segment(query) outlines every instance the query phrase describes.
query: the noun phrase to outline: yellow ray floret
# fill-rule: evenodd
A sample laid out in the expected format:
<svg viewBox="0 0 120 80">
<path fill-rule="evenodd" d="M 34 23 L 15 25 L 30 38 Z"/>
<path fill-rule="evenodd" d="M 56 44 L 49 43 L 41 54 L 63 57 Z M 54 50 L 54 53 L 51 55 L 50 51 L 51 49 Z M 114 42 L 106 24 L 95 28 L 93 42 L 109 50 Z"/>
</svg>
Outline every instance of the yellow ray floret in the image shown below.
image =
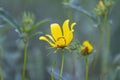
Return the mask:
<svg viewBox="0 0 120 80">
<path fill-rule="evenodd" d="M 51 35 L 46 34 L 48 35 L 45 36 L 38 37 L 40 38 L 38 39 L 43 40 L 49 43 L 52 47 L 59 48 L 63 48 L 69 45 L 73 38 L 73 33 L 74 29 L 73 29 L 76 24 L 77 23 L 72 23 L 70 27 L 69 26 L 69 20 L 65 20 L 63 24 L 62 29 L 59 24 L 55 23 L 51 24 L 50 27 L 51 31 Z"/>
<path fill-rule="evenodd" d="M 81 48 L 81 52 L 84 54 L 88 54 L 92 52 L 93 48 L 93 47 L 90 43 L 89 41 L 84 41 L 82 47 Z"/>
</svg>

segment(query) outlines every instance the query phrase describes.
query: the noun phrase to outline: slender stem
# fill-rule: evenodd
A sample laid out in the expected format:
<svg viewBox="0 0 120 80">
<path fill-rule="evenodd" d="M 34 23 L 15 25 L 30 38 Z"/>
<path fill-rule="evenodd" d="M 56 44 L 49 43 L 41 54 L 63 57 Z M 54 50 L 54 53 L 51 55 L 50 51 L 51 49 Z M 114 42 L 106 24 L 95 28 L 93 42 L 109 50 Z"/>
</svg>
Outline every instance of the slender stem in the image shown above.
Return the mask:
<svg viewBox="0 0 120 80">
<path fill-rule="evenodd" d="M 26 67 L 27 59 L 27 40 L 24 44 L 24 61 L 22 73 L 22 80 L 26 79 L 25 78 Z"/>
<path fill-rule="evenodd" d="M 111 37 L 110 30 L 110 26 L 108 25 L 106 26 L 107 32 L 107 38 L 106 42 L 107 40 L 106 46 L 107 50 L 106 51 L 108 52 L 106 52 L 108 56 L 110 44 L 110 35 Z"/>
<path fill-rule="evenodd" d="M 71 61 L 73 66 L 72 65 L 72 70 L 73 80 L 76 80 L 76 68 L 74 67 L 76 67 L 75 63 L 75 59 L 74 56 L 75 58 L 74 53 L 71 57 Z"/>
<path fill-rule="evenodd" d="M 96 64 L 98 60 L 99 55 L 101 48 L 102 43 L 104 35 L 104 31 L 102 29 L 100 32 L 100 36 L 98 41 L 98 45 L 96 50 L 95 57 L 93 62 L 93 66 L 90 72 L 91 72 L 90 79 L 91 80 L 92 80 L 92 79 L 96 65 Z"/>
<path fill-rule="evenodd" d="M 88 64 L 89 66 L 88 58 L 88 54 L 86 57 L 86 75 L 85 80 L 88 80 Z"/>
<path fill-rule="evenodd" d="M 51 80 L 54 80 L 54 75 L 53 71 L 56 63 L 56 61 L 52 63 L 51 75 Z"/>
<path fill-rule="evenodd" d="M 110 39 L 110 33 L 109 26 L 107 26 L 107 15 L 108 17 L 107 11 L 105 15 L 104 14 L 102 25 L 100 29 L 100 37 L 98 42 L 98 46 L 96 52 L 95 58 L 93 63 L 93 67 L 91 71 L 92 71 L 91 78 L 90 79 L 92 80 L 92 76 L 94 72 L 95 66 L 99 55 L 102 43 L 104 37 L 104 33 L 106 31 L 104 31 L 106 27 L 107 29 L 107 41 L 106 39 L 107 43 L 105 44 L 109 45 L 107 47 L 108 49 L 107 48 L 106 53 L 104 54 L 103 58 L 104 56 L 102 63 L 102 72 L 105 71 L 106 67 L 103 67 L 106 65 L 107 61 L 106 59 L 107 59 L 108 54 L 105 54 L 107 53 L 108 53 L 107 50 L 108 51 L 109 47 Z"/>
<path fill-rule="evenodd" d="M 0 66 L 0 78 L 1 76 L 0 80 L 4 80 L 2 73 L 2 68 Z"/>
<path fill-rule="evenodd" d="M 107 19 L 108 14 L 107 11 L 104 17 L 104 26 L 106 29 L 106 39 L 105 52 L 103 55 L 102 68 L 102 72 L 106 72 L 107 68 L 108 58 L 109 53 L 108 55 L 109 51 L 110 41 L 110 27 L 108 26 Z"/>
<path fill-rule="evenodd" d="M 60 80 L 62 80 L 62 77 L 64 65 L 64 49 L 62 52 L 62 60 L 60 72 L 60 78 L 61 76 Z"/>
<path fill-rule="evenodd" d="M 54 76 L 52 71 L 51 74 L 51 80 L 54 80 Z"/>
</svg>

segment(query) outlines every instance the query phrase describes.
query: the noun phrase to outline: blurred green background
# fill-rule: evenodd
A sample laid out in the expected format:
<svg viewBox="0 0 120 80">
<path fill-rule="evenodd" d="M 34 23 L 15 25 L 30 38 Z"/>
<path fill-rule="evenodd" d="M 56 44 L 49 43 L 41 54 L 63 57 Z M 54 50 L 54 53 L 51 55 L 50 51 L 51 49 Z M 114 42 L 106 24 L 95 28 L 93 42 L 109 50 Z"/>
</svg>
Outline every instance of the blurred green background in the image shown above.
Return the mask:
<svg viewBox="0 0 120 80">
<path fill-rule="evenodd" d="M 24 11 L 32 12 L 35 16 L 35 22 L 42 21 L 40 20 L 46 19 L 50 19 L 50 21 L 41 27 L 37 30 L 42 32 L 43 33 L 34 37 L 29 40 L 28 52 L 27 61 L 27 74 L 26 72 L 27 79 L 25 80 L 50 80 L 50 73 L 49 75 L 51 64 L 52 66 L 52 62 L 57 61 L 57 63 L 55 67 L 55 76 L 58 77 L 58 72 L 60 65 L 61 60 L 61 56 L 60 51 L 53 55 L 54 54 L 52 54 L 48 56 L 46 55 L 53 52 L 53 49 L 48 49 L 49 47 L 47 43 L 39 40 L 38 37 L 47 33 L 50 33 L 50 29 L 49 25 L 52 23 L 56 22 L 60 24 L 61 26 L 64 21 L 65 20 L 71 18 L 70 22 L 76 22 L 78 26 L 75 26 L 74 40 L 73 41 L 79 40 L 81 43 L 85 40 L 90 40 L 94 45 L 94 51 L 96 50 L 97 42 L 98 42 L 99 34 L 98 30 L 96 27 L 97 24 L 90 20 L 88 17 L 81 13 L 75 10 L 70 8 L 63 5 L 63 0 L 0 0 L 0 8 L 2 8 L 10 14 L 17 22 L 21 23 L 22 15 Z M 23 64 L 23 45 L 22 41 L 19 40 L 19 36 L 15 29 L 5 22 L 0 18 L 0 67 L 2 67 L 2 71 L 4 78 L 4 80 L 21 80 L 21 71 Z M 111 69 L 105 76 L 107 76 L 107 80 L 120 80 L 120 34 L 120 15 L 119 6 L 120 0 L 115 0 L 115 3 L 111 10 L 111 14 L 109 16 L 109 22 L 111 30 L 110 48 L 109 59 L 109 66 L 110 66 L 115 63 Z M 85 62 L 83 57 L 79 57 L 75 52 L 71 54 L 66 51 L 65 57 L 64 76 L 65 80 L 84 80 L 85 74 Z M 98 0 L 70 0 L 73 4 L 82 6 L 82 7 L 88 11 L 88 12 L 93 13 L 93 10 L 98 2 Z M 100 73 L 101 67 L 102 55 L 100 55 L 96 65 L 95 70 L 93 76 L 91 80 L 102 80 L 104 79 L 100 79 L 101 74 Z M 90 61 L 90 65 L 89 69 L 91 69 L 94 54 L 91 54 L 89 58 Z M 102 46 L 101 53 L 105 51 L 104 46 L 105 41 L 104 39 Z M 92 74 L 91 70 L 89 70 L 89 74 Z"/>
</svg>

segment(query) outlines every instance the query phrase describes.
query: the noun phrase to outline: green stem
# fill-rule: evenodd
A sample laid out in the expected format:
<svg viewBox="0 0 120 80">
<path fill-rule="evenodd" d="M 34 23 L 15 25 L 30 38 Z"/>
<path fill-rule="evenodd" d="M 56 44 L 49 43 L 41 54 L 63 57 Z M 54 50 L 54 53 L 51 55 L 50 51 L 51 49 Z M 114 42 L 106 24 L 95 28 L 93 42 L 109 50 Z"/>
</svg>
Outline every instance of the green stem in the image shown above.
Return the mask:
<svg viewBox="0 0 120 80">
<path fill-rule="evenodd" d="M 72 62 L 71 60 L 73 67 L 72 65 L 72 70 L 73 80 L 76 80 L 76 67 L 75 62 L 75 58 L 74 53 L 71 57 Z"/>
<path fill-rule="evenodd" d="M 0 78 L 1 76 L 0 80 L 4 80 L 2 73 L 2 68 L 0 66 Z"/>
<path fill-rule="evenodd" d="M 107 11 L 103 18 L 103 22 L 101 27 L 100 30 L 100 37 L 98 42 L 98 46 L 96 52 L 95 58 L 93 63 L 93 67 L 91 71 L 92 71 L 91 78 L 90 79 L 92 80 L 92 75 L 93 75 L 96 63 L 101 49 L 102 43 L 104 36 L 104 34 L 105 30 L 104 32 L 105 28 L 107 28 L 107 41 L 106 39 L 107 43 L 106 42 L 107 46 L 108 44 L 107 49 L 105 53 L 103 57 L 102 66 L 102 72 L 105 71 L 107 63 L 108 55 L 109 54 L 105 54 L 108 53 L 109 49 L 110 37 L 110 33 L 109 26 L 107 24 L 107 15 L 108 17 Z"/>
<path fill-rule="evenodd" d="M 51 74 L 51 80 L 54 80 L 54 73 L 53 75 L 54 70 L 53 72 L 56 62 L 56 59 L 55 62 L 52 63 L 52 67 Z"/>
<path fill-rule="evenodd" d="M 58 80 L 62 80 L 63 69 L 64 67 L 64 49 L 62 52 L 62 60 L 60 72 L 60 76 L 61 78 Z"/>
<path fill-rule="evenodd" d="M 104 35 L 104 31 L 102 29 L 100 32 L 100 35 L 97 48 L 96 50 L 95 57 L 93 62 L 93 66 L 91 70 L 90 80 L 92 80 L 92 79 L 96 65 L 99 55 L 101 48 L 102 43 Z"/>
<path fill-rule="evenodd" d="M 108 61 L 109 50 L 110 42 L 110 27 L 108 26 L 107 19 L 108 14 L 107 11 L 104 17 L 104 26 L 106 29 L 106 39 L 105 52 L 103 55 L 102 68 L 102 72 L 106 72 L 107 68 L 108 63 L 107 65 Z"/>
<path fill-rule="evenodd" d="M 54 76 L 52 71 L 51 74 L 51 80 L 54 80 Z"/>
<path fill-rule="evenodd" d="M 22 80 L 26 79 L 25 78 L 26 67 L 27 59 L 27 41 L 25 41 L 24 46 L 24 61 L 22 73 Z"/>
<path fill-rule="evenodd" d="M 89 66 L 88 56 L 86 56 L 86 75 L 85 80 L 88 80 L 88 64 Z"/>
</svg>

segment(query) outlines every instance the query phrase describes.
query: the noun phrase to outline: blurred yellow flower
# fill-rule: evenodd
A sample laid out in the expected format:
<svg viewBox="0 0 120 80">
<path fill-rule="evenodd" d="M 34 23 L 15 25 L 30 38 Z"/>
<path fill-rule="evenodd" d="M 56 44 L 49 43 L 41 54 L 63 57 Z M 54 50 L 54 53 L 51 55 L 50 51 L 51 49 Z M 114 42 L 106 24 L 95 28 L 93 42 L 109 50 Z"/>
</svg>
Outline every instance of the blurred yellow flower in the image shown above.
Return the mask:
<svg viewBox="0 0 120 80">
<path fill-rule="evenodd" d="M 63 48 L 69 45 L 73 38 L 73 35 L 74 29 L 73 29 L 76 24 L 77 23 L 72 23 L 69 28 L 69 20 L 65 20 L 63 24 L 62 29 L 61 28 L 59 24 L 55 23 L 54 23 L 50 25 L 51 31 L 51 35 L 46 34 L 45 36 L 41 36 L 40 35 L 39 40 L 43 40 L 49 43 L 52 47 L 57 48 Z"/>
<path fill-rule="evenodd" d="M 105 8 L 105 6 L 102 0 L 100 0 L 97 6 L 99 8 Z"/>
<path fill-rule="evenodd" d="M 92 52 L 93 48 L 93 47 L 90 43 L 89 41 L 84 41 L 81 47 L 81 52 L 86 55 L 86 54 L 90 54 Z"/>
</svg>

